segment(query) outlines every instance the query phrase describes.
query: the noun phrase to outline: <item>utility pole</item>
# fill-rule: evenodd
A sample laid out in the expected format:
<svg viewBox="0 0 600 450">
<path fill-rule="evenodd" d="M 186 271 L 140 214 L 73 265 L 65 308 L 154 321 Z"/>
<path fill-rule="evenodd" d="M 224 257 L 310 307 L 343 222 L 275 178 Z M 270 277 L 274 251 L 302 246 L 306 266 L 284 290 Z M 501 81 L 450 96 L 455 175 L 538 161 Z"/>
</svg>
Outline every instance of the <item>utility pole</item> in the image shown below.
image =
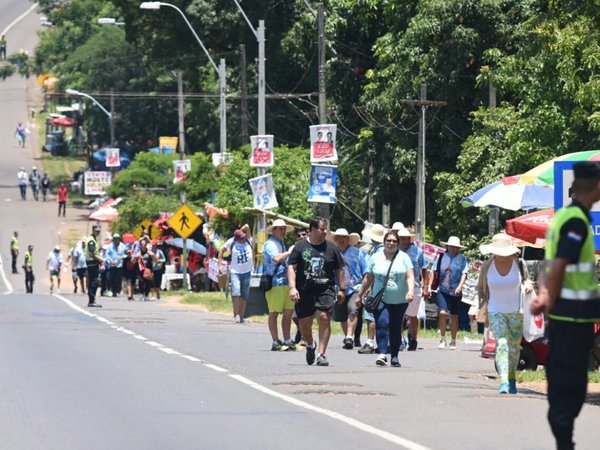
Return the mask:
<svg viewBox="0 0 600 450">
<path fill-rule="evenodd" d="M 184 101 L 183 92 L 182 71 L 177 71 L 178 97 L 178 111 L 179 133 L 179 137 L 178 141 L 179 145 L 180 159 L 181 160 L 185 159 L 185 142 L 184 119 Z"/>
<path fill-rule="evenodd" d="M 240 74 L 241 96 L 241 127 L 240 131 L 242 143 L 246 143 L 249 141 L 248 122 L 248 99 L 247 72 L 246 49 L 244 44 L 240 44 Z"/>
<path fill-rule="evenodd" d="M 371 160 L 369 167 L 369 177 L 368 200 L 368 221 L 371 223 L 376 223 L 376 205 L 374 196 L 373 191 L 374 187 L 374 183 L 373 181 L 375 173 L 375 168 L 373 163 Z"/>
<path fill-rule="evenodd" d="M 488 232 L 490 236 L 494 235 L 499 226 L 499 209 L 496 207 L 491 207 L 489 211 L 488 224 Z M 493 82 L 493 76 L 491 73 L 488 82 L 488 94 L 489 108 L 492 115 L 496 107 L 496 91 Z"/>
<path fill-rule="evenodd" d="M 110 99 L 110 118 L 109 122 L 110 130 L 110 139 L 111 141 L 109 147 L 113 147 L 115 144 L 115 116 L 114 93 L 114 89 L 111 88 Z"/>
<path fill-rule="evenodd" d="M 400 100 L 400 103 L 418 107 L 419 119 L 419 128 L 417 160 L 416 189 L 415 220 L 415 226 L 417 238 L 420 242 L 424 240 L 426 220 L 425 190 L 426 186 L 426 170 L 425 166 L 426 160 L 426 112 L 428 107 L 439 107 L 446 106 L 447 103 L 442 101 L 427 101 L 427 83 L 421 84 L 420 100 Z"/>
<path fill-rule="evenodd" d="M 221 57 L 218 71 L 219 75 L 220 99 L 220 152 L 222 157 L 225 152 L 227 144 L 227 136 L 226 113 L 226 93 L 227 89 L 226 82 L 226 66 L 225 59 Z"/>
<path fill-rule="evenodd" d="M 324 5 L 321 1 L 318 5 L 317 17 L 318 29 L 318 79 L 319 101 L 319 122 L 323 124 L 327 123 L 327 110 L 326 87 L 326 49 L 325 26 L 325 20 Z M 330 217 L 330 206 L 326 203 L 319 203 L 319 215 L 329 221 Z"/>
</svg>

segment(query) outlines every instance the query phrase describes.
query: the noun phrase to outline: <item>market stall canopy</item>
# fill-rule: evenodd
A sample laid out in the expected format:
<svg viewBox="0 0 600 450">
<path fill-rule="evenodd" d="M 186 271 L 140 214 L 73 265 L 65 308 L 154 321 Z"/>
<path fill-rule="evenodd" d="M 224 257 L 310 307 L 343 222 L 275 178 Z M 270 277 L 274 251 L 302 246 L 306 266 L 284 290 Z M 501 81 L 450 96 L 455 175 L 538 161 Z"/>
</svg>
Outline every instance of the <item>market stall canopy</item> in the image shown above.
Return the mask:
<svg viewBox="0 0 600 450">
<path fill-rule="evenodd" d="M 507 221 L 505 229 L 507 234 L 522 240 L 535 244 L 541 239 L 544 240 L 548 228 L 551 223 L 554 216 L 554 209 L 545 209 L 521 216 Z"/>
<path fill-rule="evenodd" d="M 461 204 L 465 207 L 473 206 L 478 207 L 492 206 L 515 211 L 521 209 L 526 210 L 551 207 L 554 205 L 554 190 L 553 186 L 526 183 L 522 176 L 515 176 L 505 177 L 501 180 L 491 184 L 462 199 Z"/>
<path fill-rule="evenodd" d="M 66 116 L 59 116 L 57 117 L 51 117 L 48 119 L 48 123 L 53 126 L 70 127 L 74 127 L 78 124 L 76 120 Z"/>
</svg>

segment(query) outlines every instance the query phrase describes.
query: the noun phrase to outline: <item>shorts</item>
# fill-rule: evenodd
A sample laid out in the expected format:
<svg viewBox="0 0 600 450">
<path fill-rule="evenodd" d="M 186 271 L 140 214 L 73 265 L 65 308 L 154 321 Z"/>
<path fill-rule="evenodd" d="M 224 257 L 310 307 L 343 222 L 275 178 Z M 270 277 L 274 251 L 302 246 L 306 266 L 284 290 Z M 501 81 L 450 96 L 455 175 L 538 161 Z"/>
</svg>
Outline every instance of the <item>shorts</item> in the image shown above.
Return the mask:
<svg viewBox="0 0 600 450">
<path fill-rule="evenodd" d="M 408 306 L 405 315 L 411 317 L 417 317 L 418 312 L 420 304 L 423 300 L 422 299 L 422 290 L 420 286 L 415 286 L 413 300 L 412 302 L 408 303 Z"/>
<path fill-rule="evenodd" d="M 230 272 L 231 295 L 237 297 L 241 297 L 247 300 L 249 299 L 251 272 L 242 273 L 238 273 Z"/>
<path fill-rule="evenodd" d="M 321 291 L 302 291 L 300 294 L 300 299 L 298 303 L 296 303 L 295 308 L 296 313 L 299 319 L 301 319 L 313 316 L 316 310 L 332 313 L 337 300 L 334 288 L 328 288 Z"/>
<path fill-rule="evenodd" d="M 450 312 L 451 315 L 459 315 L 459 308 L 461 301 L 462 296 L 455 296 L 445 293 L 438 291 L 436 298 L 436 303 L 438 307 L 439 312 L 445 311 L 446 312 Z"/>
<path fill-rule="evenodd" d="M 364 313 L 363 315 L 363 319 L 367 321 L 375 322 L 375 320 L 374 313 L 369 312 L 365 309 L 363 308 Z"/>
<path fill-rule="evenodd" d="M 83 268 L 77 268 L 76 271 L 77 276 L 80 278 L 86 277 L 87 273 L 87 268 L 85 267 Z"/>
<path fill-rule="evenodd" d="M 271 289 L 265 293 L 266 301 L 267 299 L 268 309 L 270 313 L 281 313 L 285 310 L 294 310 L 294 304 L 289 297 L 289 286 L 284 285 L 282 286 L 276 286 Z"/>
<path fill-rule="evenodd" d="M 60 270 L 49 270 L 50 278 L 55 277 L 60 280 L 61 276 Z"/>
<path fill-rule="evenodd" d="M 356 300 L 358 297 L 358 292 L 354 292 L 351 296 L 346 298 L 345 302 L 342 304 L 335 304 L 333 314 L 333 320 L 336 322 L 346 322 L 349 316 L 357 314 Z"/>
</svg>

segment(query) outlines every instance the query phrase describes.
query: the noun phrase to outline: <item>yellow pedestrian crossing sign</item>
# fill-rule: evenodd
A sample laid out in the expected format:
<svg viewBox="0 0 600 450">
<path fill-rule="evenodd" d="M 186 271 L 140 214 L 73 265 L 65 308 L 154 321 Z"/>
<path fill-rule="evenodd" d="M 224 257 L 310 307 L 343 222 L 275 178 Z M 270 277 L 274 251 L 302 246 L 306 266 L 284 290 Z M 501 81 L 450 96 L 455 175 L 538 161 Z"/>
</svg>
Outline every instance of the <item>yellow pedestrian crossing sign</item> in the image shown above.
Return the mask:
<svg viewBox="0 0 600 450">
<path fill-rule="evenodd" d="M 202 223 L 202 219 L 198 217 L 190 207 L 183 203 L 180 208 L 169 218 L 167 222 L 172 229 L 180 236 L 185 239 L 192 235 L 195 231 Z"/>
<path fill-rule="evenodd" d="M 161 231 L 155 227 L 153 223 L 150 219 L 146 218 L 141 221 L 134 229 L 132 233 L 139 239 L 144 231 L 148 231 L 151 239 L 156 239 L 161 235 Z"/>
</svg>

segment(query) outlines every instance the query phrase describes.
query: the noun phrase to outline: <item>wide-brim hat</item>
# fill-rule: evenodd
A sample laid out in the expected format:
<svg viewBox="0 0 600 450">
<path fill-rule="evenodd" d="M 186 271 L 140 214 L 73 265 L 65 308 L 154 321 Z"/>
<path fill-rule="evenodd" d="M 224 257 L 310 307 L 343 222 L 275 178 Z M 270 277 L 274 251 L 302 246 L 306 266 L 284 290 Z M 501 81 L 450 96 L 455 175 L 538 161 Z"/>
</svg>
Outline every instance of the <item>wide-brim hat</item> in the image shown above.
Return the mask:
<svg viewBox="0 0 600 450">
<path fill-rule="evenodd" d="M 372 241 L 378 243 L 382 243 L 387 229 L 382 225 L 378 224 L 374 224 L 371 228 L 363 230 L 363 236 L 368 237 Z"/>
<path fill-rule="evenodd" d="M 404 224 L 401 222 L 394 222 L 394 223 L 391 228 L 391 230 L 393 230 L 397 231 L 402 229 L 405 228 Z"/>
<path fill-rule="evenodd" d="M 280 227 L 285 227 L 286 231 L 284 232 L 288 233 L 294 230 L 294 228 L 292 225 L 288 225 L 283 219 L 275 219 L 271 225 L 267 227 L 267 233 L 271 234 L 273 229 L 273 228 Z"/>
<path fill-rule="evenodd" d="M 490 254 L 501 256 L 511 256 L 521 251 L 514 244 L 511 238 L 506 234 L 500 233 L 493 236 L 491 244 L 485 244 L 480 246 L 481 253 L 485 255 Z"/>
<path fill-rule="evenodd" d="M 404 227 L 402 227 L 396 230 L 398 237 L 410 237 L 411 239 L 415 237 L 415 234 L 410 232 L 411 231 Z"/>
<path fill-rule="evenodd" d="M 450 236 L 450 238 L 446 241 L 441 241 L 441 245 L 445 247 L 450 246 L 457 247 L 461 249 L 465 249 L 466 247 L 461 244 L 459 238 L 455 236 Z"/>
<path fill-rule="evenodd" d="M 357 233 L 348 233 L 347 229 L 343 228 L 339 228 L 330 234 L 327 238 L 330 240 L 334 240 L 336 236 L 343 237 L 348 237 L 349 239 L 349 245 L 353 246 L 357 245 L 360 240 L 360 235 Z"/>
</svg>

